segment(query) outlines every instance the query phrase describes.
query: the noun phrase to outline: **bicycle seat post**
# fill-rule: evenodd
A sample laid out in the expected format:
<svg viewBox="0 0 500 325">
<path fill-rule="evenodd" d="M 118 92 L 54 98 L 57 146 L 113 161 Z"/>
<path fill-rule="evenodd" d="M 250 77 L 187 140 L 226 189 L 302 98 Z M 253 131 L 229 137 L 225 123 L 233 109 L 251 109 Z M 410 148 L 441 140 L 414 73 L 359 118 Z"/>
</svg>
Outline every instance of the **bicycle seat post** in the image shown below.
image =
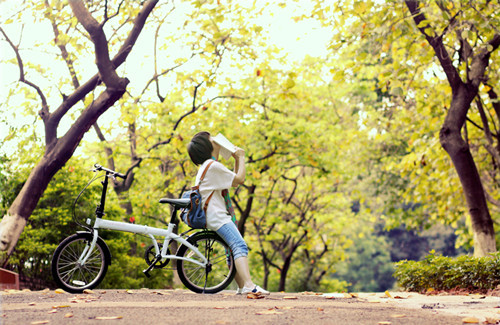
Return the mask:
<svg viewBox="0 0 500 325">
<path fill-rule="evenodd" d="M 175 204 L 171 204 L 172 209 L 171 213 L 171 217 L 170 222 L 171 224 L 175 224 L 177 220 L 177 212 L 179 209 Z"/>
</svg>

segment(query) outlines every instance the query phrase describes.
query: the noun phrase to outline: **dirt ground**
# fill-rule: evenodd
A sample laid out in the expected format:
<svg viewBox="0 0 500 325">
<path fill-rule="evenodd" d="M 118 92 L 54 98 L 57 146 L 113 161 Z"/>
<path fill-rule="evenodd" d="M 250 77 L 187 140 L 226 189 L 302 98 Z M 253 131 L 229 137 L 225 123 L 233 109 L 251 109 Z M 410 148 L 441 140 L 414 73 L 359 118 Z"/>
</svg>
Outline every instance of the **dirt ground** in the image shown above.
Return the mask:
<svg viewBox="0 0 500 325">
<path fill-rule="evenodd" d="M 274 293 L 261 299 L 255 299 L 242 295 L 235 295 L 232 290 L 212 295 L 195 294 L 185 290 L 155 290 L 151 289 L 129 290 L 101 290 L 97 289 L 84 294 L 73 294 L 51 290 L 37 291 L 3 291 L 1 297 L 0 323 L 5 325 L 16 324 L 184 324 L 366 324 L 406 324 L 462 324 L 466 321 L 476 321 L 476 324 L 494 324 L 500 317 L 500 301 L 499 297 L 476 295 L 451 295 L 429 296 L 399 292 L 345 294 L 337 293 L 325 294 L 308 292 L 298 293 Z"/>
</svg>

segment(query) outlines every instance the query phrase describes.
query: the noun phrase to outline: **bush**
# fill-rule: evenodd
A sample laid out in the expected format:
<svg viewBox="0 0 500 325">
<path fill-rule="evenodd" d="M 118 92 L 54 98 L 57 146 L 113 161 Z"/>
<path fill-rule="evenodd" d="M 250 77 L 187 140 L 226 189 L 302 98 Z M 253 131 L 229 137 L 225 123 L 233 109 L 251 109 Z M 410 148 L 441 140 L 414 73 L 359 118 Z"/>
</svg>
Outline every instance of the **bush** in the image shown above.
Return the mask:
<svg viewBox="0 0 500 325">
<path fill-rule="evenodd" d="M 408 291 L 423 292 L 429 289 L 441 290 L 464 289 L 474 291 L 484 291 L 497 288 L 500 284 L 500 253 L 495 253 L 485 257 L 478 257 L 462 256 L 455 258 L 445 257 L 437 255 L 432 251 L 423 261 L 411 261 L 405 260 L 395 263 L 396 270 L 394 276 L 401 287 Z"/>
</svg>

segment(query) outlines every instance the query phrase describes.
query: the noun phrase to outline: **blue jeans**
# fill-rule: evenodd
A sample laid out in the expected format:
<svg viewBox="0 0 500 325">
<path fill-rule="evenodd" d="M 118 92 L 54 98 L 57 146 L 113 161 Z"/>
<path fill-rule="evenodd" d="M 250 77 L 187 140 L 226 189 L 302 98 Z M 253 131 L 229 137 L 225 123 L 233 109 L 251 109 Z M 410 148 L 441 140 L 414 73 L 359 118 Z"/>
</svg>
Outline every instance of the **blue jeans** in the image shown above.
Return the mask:
<svg viewBox="0 0 500 325">
<path fill-rule="evenodd" d="M 225 224 L 216 231 L 219 236 L 228 244 L 233 254 L 234 261 L 235 260 L 240 257 L 244 257 L 248 256 L 248 248 L 246 243 L 238 230 L 236 226 L 233 222 L 230 222 Z"/>
</svg>

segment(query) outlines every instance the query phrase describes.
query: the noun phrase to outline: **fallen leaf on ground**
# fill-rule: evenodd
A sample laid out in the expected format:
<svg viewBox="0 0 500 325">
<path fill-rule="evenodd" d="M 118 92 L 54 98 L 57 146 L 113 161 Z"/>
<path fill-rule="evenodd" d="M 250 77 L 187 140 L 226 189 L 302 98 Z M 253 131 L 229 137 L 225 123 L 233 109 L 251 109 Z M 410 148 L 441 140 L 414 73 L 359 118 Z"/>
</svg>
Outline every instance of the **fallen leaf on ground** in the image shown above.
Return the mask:
<svg viewBox="0 0 500 325">
<path fill-rule="evenodd" d="M 20 290 L 12 289 L 8 289 L 10 290 L 6 290 L 5 293 L 13 294 L 22 292 Z"/>
<path fill-rule="evenodd" d="M 405 297 L 399 296 L 395 296 L 394 299 L 408 299 Z"/>
<path fill-rule="evenodd" d="M 479 319 L 474 317 L 467 317 L 462 319 L 462 322 L 466 324 L 477 324 L 479 323 Z"/>
<path fill-rule="evenodd" d="M 353 298 L 359 298 L 359 295 L 356 293 L 349 293 L 349 295 Z"/>
<path fill-rule="evenodd" d="M 256 312 L 257 315 L 268 315 L 283 314 L 283 313 L 278 311 L 274 309 L 267 309 L 269 310 L 259 311 L 261 312 Z"/>
<path fill-rule="evenodd" d="M 55 305 L 57 306 L 52 306 L 53 309 L 62 308 L 66 308 L 71 306 L 67 305 Z"/>
<path fill-rule="evenodd" d="M 498 324 L 499 319 L 488 317 L 486 317 L 484 324 Z"/>
<path fill-rule="evenodd" d="M 27 304 L 30 306 L 33 306 L 37 304 L 35 302 L 31 302 Z"/>
<path fill-rule="evenodd" d="M 284 296 L 283 299 L 293 300 L 298 299 L 296 296 Z"/>
<path fill-rule="evenodd" d="M 389 317 L 394 318 L 403 318 L 407 316 L 404 314 L 394 314 Z"/>
<path fill-rule="evenodd" d="M 391 294 L 386 290 L 385 293 L 386 296 L 390 298 L 392 298 Z"/>
<path fill-rule="evenodd" d="M 93 291 L 89 289 L 86 289 L 82 292 L 85 294 L 94 294 L 94 292 Z"/>
<path fill-rule="evenodd" d="M 391 325 L 391 322 L 385 321 L 382 321 L 378 322 L 378 325 Z"/>
<path fill-rule="evenodd" d="M 322 308 L 317 308 L 317 311 L 321 311 L 320 312 L 325 310 Z"/>
<path fill-rule="evenodd" d="M 324 295 L 326 299 L 342 298 L 346 298 L 346 294 L 344 293 L 326 293 L 328 294 L 323 294 L 323 297 Z M 350 294 L 349 296 L 348 294 L 348 298 L 351 298 Z"/>
<path fill-rule="evenodd" d="M 126 290 L 126 293 L 132 294 L 135 292 L 131 290 Z"/>
<path fill-rule="evenodd" d="M 278 309 L 289 310 L 294 308 L 290 306 L 278 307 L 276 305 L 275 309 Z"/>
<path fill-rule="evenodd" d="M 52 314 L 57 313 L 57 309 L 53 309 L 49 311 L 48 314 Z"/>
<path fill-rule="evenodd" d="M 57 289 L 56 288 L 55 293 L 59 294 L 63 294 L 67 292 L 62 289 Z"/>
<path fill-rule="evenodd" d="M 66 313 L 64 317 L 67 318 L 72 318 L 74 316 L 73 313 Z"/>
<path fill-rule="evenodd" d="M 165 292 L 159 291 L 154 291 L 151 293 L 161 295 L 170 295 L 170 294 Z"/>
<path fill-rule="evenodd" d="M 258 292 L 256 293 L 248 293 L 247 295 L 247 299 L 261 299 L 265 298 L 265 296 Z"/>
<path fill-rule="evenodd" d="M 41 321 L 37 321 L 31 322 L 31 325 L 32 325 L 48 324 L 49 322 L 49 320 L 45 320 Z"/>
<path fill-rule="evenodd" d="M 121 319 L 124 317 L 120 316 L 99 316 L 94 318 L 97 320 L 112 320 Z"/>
</svg>

